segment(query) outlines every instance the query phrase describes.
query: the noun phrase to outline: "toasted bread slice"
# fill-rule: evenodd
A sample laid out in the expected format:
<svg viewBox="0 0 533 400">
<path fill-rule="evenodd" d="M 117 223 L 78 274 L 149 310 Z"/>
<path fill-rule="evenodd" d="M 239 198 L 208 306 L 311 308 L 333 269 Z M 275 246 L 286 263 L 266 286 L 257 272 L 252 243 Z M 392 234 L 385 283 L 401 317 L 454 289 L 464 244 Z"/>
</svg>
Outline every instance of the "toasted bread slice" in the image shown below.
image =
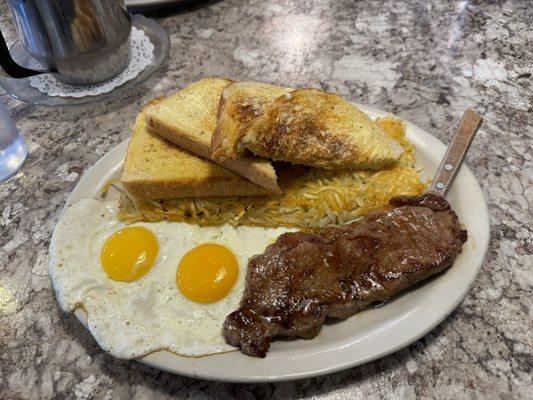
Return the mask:
<svg viewBox="0 0 533 400">
<path fill-rule="evenodd" d="M 243 135 L 247 128 L 249 123 L 256 118 L 263 115 L 267 105 L 271 103 L 278 97 L 293 90 L 289 88 L 258 82 L 235 82 L 225 87 L 220 98 L 218 113 L 218 119 L 216 127 L 212 137 L 211 146 L 213 159 L 218 160 L 223 160 L 227 158 L 237 158 L 243 156 L 247 150 L 240 143 L 239 139 Z"/>
<path fill-rule="evenodd" d="M 242 144 L 255 154 L 272 159 L 328 169 L 352 168 L 357 169 L 380 169 L 397 160 L 403 152 L 402 147 L 393 139 L 374 121 L 352 104 L 344 100 L 338 95 L 315 89 L 306 88 L 293 91 L 276 99 L 266 110 L 264 115 L 253 121 L 241 139 Z"/>
<path fill-rule="evenodd" d="M 124 163 L 121 179 L 123 185 L 128 193 L 138 199 L 147 200 L 192 197 L 232 196 L 253 196 L 271 194 L 268 190 L 210 161 L 195 155 L 170 143 L 147 129 L 144 110 L 137 116 Z"/>
<path fill-rule="evenodd" d="M 227 79 L 217 78 L 205 78 L 184 88 L 160 103 L 149 107 L 146 111 L 146 118 L 149 129 L 173 143 L 195 154 L 207 159 L 211 159 L 211 139 L 216 123 L 218 105 L 222 91 L 231 81 Z M 281 193 L 278 185 L 275 171 L 269 161 L 258 157 L 251 156 L 238 159 L 230 159 L 217 162 L 224 167 L 267 189 L 270 193 L 277 194 Z"/>
</svg>

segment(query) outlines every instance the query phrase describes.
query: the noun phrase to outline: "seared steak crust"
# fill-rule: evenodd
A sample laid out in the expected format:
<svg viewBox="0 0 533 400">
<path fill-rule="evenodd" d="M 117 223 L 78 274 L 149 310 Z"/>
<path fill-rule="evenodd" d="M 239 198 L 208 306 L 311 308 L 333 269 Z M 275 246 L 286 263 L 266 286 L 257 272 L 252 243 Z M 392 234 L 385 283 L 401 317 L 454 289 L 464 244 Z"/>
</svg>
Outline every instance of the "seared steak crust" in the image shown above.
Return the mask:
<svg viewBox="0 0 533 400">
<path fill-rule="evenodd" d="M 362 221 L 338 228 L 327 228 L 315 233 L 296 232 L 283 234 L 261 254 L 250 259 L 246 279 L 246 287 L 239 309 L 228 315 L 224 324 L 224 335 L 229 344 L 239 347 L 244 354 L 264 357 L 274 336 L 313 338 L 318 334 L 326 317 L 347 318 L 374 302 L 384 300 L 412 285 L 451 266 L 467 237 L 466 231 L 461 229 L 457 216 L 445 199 L 432 193 L 411 197 L 395 197 L 390 202 L 391 208 L 376 210 L 368 214 Z"/>
</svg>

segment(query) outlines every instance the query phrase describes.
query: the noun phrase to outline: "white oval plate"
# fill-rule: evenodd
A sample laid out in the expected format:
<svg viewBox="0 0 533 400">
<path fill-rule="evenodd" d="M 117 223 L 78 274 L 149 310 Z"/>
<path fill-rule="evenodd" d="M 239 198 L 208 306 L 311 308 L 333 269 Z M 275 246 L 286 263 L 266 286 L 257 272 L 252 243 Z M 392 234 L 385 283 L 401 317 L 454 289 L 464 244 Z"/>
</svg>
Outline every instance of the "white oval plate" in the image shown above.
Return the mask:
<svg viewBox="0 0 533 400">
<path fill-rule="evenodd" d="M 422 337 L 448 316 L 463 299 L 481 267 L 487 250 L 489 238 L 489 222 L 486 204 L 479 185 L 469 169 L 463 165 L 447 197 L 468 232 L 469 238 L 453 267 L 435 278 L 400 295 L 382 307 L 367 309 L 344 321 L 325 325 L 318 336 L 311 340 L 274 341 L 266 358 L 262 359 L 246 356 L 237 351 L 198 358 L 181 357 L 167 351 L 157 351 L 139 359 L 139 361 L 162 370 L 192 377 L 214 380 L 238 382 L 265 382 L 305 378 L 333 372 L 359 365 L 397 351 Z M 65 207 L 86 197 L 98 197 L 101 189 L 108 180 L 118 178 L 127 147 L 127 140 L 117 146 L 99 160 L 82 178 L 71 194 Z M 417 165 L 423 167 L 422 176 L 432 178 L 447 148 L 443 143 L 415 125 L 407 123 L 407 136 L 416 146 Z M 357 106 L 373 117 L 386 115 L 386 112 L 361 105 Z M 85 326 L 86 315 L 79 309 L 75 314 Z"/>
</svg>

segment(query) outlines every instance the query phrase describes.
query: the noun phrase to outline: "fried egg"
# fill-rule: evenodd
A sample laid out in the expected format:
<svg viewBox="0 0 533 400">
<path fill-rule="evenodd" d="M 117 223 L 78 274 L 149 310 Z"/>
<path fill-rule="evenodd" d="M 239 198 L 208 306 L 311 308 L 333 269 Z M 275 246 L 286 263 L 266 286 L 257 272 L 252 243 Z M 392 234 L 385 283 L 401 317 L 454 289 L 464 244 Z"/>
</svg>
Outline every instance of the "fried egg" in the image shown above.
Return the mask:
<svg viewBox="0 0 533 400">
<path fill-rule="evenodd" d="M 229 225 L 205 227 L 184 223 L 168 222 L 138 223 L 127 225 L 117 220 L 118 201 L 103 202 L 95 199 L 84 199 L 66 209 L 55 230 L 50 249 L 50 273 L 59 303 L 63 310 L 72 312 L 79 308 L 85 310 L 87 327 L 104 350 L 119 358 L 137 358 L 157 350 L 168 350 L 182 356 L 202 356 L 235 349 L 224 342 L 222 328 L 226 315 L 237 308 L 243 292 L 248 258 L 260 253 L 282 233 L 288 230 L 284 228 L 236 227 Z"/>
</svg>

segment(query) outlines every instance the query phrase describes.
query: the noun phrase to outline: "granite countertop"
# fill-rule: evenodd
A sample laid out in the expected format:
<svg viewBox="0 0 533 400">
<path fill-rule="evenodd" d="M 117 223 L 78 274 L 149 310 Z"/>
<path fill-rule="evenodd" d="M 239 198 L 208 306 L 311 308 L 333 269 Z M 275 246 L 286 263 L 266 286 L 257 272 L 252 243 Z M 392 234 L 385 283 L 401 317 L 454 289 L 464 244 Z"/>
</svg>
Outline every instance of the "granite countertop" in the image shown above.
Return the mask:
<svg viewBox="0 0 533 400">
<path fill-rule="evenodd" d="M 533 398 L 532 368 L 533 200 L 533 141 L 532 116 L 533 8 L 525 1 L 431 1 L 272 0 L 226 0 L 148 13 L 167 29 L 171 38 L 170 60 L 162 70 L 128 98 L 104 104 L 68 109 L 50 109 L 21 103 L 0 92 L 30 147 L 30 155 L 22 170 L 0 187 L 0 399 L 215 399 L 222 398 L 255 399 L 435 398 L 466 399 Z M 275 384 L 224 384 L 179 377 L 137 363 L 117 360 L 103 352 L 74 316 L 60 312 L 47 271 L 49 238 L 69 193 L 89 166 L 129 135 L 129 128 L 141 105 L 154 96 L 171 92 L 205 75 L 219 75 L 242 79 L 258 79 L 282 84 L 316 86 L 342 94 L 347 98 L 396 113 L 447 142 L 465 108 L 474 106 L 485 119 L 466 160 L 481 184 L 489 206 L 491 226 L 490 248 L 481 271 L 463 302 L 447 319 L 425 337 L 393 355 L 353 369 L 313 379 Z M 0 26 L 10 42 L 15 38 L 5 1 L 0 6 Z"/>
</svg>

